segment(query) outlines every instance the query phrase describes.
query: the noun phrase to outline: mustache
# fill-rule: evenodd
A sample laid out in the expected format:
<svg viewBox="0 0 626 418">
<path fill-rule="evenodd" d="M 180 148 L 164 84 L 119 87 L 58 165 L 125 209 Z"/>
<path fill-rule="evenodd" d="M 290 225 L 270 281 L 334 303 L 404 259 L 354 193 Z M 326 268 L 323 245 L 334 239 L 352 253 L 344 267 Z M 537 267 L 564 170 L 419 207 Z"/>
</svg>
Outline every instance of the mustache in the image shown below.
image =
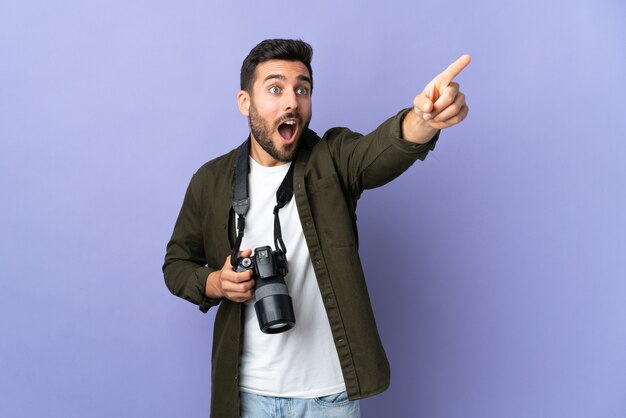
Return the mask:
<svg viewBox="0 0 626 418">
<path fill-rule="evenodd" d="M 298 123 L 302 123 L 302 119 L 298 112 L 289 112 L 284 115 L 278 119 L 275 123 L 275 127 L 277 127 L 281 124 L 290 119 L 297 119 Z"/>
</svg>

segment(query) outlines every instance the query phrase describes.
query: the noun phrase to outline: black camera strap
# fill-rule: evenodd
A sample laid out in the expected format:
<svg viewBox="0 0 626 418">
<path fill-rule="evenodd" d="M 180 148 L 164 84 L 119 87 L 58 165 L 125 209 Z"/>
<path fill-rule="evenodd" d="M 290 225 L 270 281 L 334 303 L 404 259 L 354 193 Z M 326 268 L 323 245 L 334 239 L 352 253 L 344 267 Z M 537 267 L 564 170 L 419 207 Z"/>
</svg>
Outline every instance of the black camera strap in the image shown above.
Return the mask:
<svg viewBox="0 0 626 418">
<path fill-rule="evenodd" d="M 238 256 L 245 229 L 245 216 L 249 208 L 248 178 L 249 168 L 249 151 L 251 138 L 250 137 L 241 145 L 237 162 L 233 178 L 233 208 L 237 216 L 237 229 L 238 233 L 236 241 L 231 254 L 231 265 L 236 269 Z M 289 169 L 276 193 L 276 205 L 273 211 L 274 215 L 274 241 L 276 250 L 282 251 L 283 258 L 287 252 L 286 247 L 283 241 L 278 213 L 291 199 L 293 195 L 293 173 L 295 165 L 295 161 L 292 161 Z M 284 274 L 286 274 L 286 264 Z"/>
</svg>

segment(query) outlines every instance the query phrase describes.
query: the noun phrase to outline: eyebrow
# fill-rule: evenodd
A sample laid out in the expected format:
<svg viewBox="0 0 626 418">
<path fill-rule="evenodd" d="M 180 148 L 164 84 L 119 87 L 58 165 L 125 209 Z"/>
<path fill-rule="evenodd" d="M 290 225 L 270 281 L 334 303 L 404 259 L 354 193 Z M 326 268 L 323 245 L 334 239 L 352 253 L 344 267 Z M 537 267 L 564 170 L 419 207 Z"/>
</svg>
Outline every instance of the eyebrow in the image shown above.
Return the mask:
<svg viewBox="0 0 626 418">
<path fill-rule="evenodd" d="M 270 74 L 262 81 L 265 82 L 272 79 L 277 79 L 283 81 L 284 81 L 288 78 L 281 74 Z M 311 85 L 311 81 L 309 77 L 304 75 L 299 75 L 297 78 L 298 81 L 303 81 L 307 82 Z"/>
</svg>

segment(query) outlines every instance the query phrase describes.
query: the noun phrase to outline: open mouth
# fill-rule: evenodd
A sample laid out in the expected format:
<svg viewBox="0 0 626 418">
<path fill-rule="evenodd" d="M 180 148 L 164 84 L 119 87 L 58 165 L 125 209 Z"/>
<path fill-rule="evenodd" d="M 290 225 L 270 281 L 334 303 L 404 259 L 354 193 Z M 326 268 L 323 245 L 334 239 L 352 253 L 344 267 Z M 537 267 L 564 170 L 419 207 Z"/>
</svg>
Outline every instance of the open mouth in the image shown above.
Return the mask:
<svg viewBox="0 0 626 418">
<path fill-rule="evenodd" d="M 278 126 L 278 131 L 280 135 L 285 142 L 289 143 L 294 142 L 297 128 L 297 122 L 293 120 L 289 120 L 282 123 Z"/>
</svg>

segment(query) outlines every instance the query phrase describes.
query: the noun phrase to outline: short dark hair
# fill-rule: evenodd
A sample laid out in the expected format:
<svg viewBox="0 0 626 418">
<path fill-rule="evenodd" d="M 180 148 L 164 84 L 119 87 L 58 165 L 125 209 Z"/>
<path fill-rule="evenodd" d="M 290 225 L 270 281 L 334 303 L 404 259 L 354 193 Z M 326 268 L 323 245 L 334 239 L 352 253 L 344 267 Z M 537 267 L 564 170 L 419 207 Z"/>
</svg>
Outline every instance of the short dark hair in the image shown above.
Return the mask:
<svg viewBox="0 0 626 418">
<path fill-rule="evenodd" d="M 289 39 L 269 39 L 261 42 L 253 48 L 243 62 L 240 74 L 240 90 L 251 91 L 257 65 L 263 62 L 274 59 L 302 62 L 308 69 L 311 80 L 311 91 L 313 86 L 313 77 L 311 65 L 313 50 L 309 44 L 299 39 L 295 40 Z"/>
</svg>

